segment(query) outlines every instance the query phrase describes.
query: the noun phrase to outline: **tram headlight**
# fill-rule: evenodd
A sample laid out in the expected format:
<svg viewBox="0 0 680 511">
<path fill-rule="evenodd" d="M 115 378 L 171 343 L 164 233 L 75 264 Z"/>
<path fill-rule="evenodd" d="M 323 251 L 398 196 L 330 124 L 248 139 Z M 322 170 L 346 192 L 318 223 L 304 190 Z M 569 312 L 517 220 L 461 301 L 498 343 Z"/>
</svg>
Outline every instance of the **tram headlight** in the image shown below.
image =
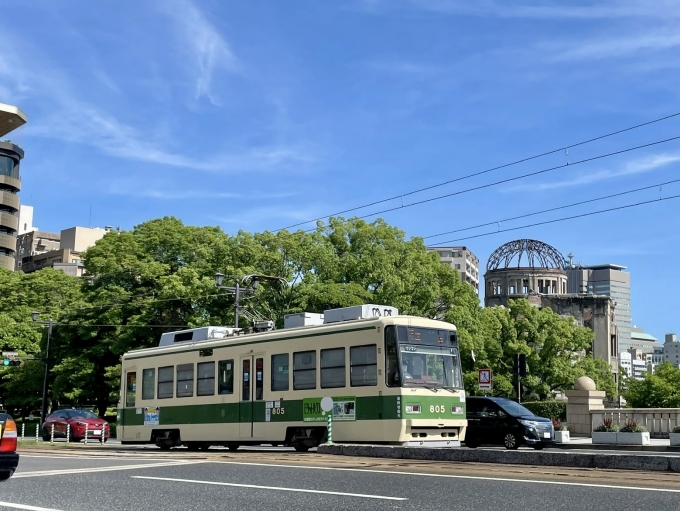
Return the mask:
<svg viewBox="0 0 680 511">
<path fill-rule="evenodd" d="M 463 414 L 464 412 L 463 407 L 461 406 L 452 406 L 451 410 L 452 414 Z"/>
<path fill-rule="evenodd" d="M 422 409 L 420 404 L 406 404 L 406 405 L 405 409 L 406 413 L 420 414 Z"/>
</svg>

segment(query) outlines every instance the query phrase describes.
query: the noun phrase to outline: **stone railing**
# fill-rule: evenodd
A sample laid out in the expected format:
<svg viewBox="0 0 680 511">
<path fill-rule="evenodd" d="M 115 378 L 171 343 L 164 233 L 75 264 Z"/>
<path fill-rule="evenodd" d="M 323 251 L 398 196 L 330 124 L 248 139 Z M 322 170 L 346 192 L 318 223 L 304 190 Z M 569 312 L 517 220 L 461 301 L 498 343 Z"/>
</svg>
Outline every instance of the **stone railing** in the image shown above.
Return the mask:
<svg viewBox="0 0 680 511">
<path fill-rule="evenodd" d="M 590 410 L 592 430 L 602 424 L 605 418 L 611 418 L 613 423 L 623 427 L 629 419 L 633 420 L 639 425 L 645 427 L 652 437 L 668 437 L 668 434 L 676 427 L 680 427 L 680 408 L 617 408 L 611 409 Z"/>
</svg>

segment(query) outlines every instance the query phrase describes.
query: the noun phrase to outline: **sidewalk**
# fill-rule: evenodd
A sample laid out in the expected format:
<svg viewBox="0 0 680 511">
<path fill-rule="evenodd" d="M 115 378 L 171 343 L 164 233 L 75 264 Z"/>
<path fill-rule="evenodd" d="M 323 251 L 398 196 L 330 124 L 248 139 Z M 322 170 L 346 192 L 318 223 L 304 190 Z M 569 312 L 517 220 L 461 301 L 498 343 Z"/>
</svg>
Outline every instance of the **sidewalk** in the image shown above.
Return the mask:
<svg viewBox="0 0 680 511">
<path fill-rule="evenodd" d="M 680 453 L 680 446 L 670 446 L 670 439 L 656 438 L 650 438 L 650 445 L 645 445 L 593 444 L 592 438 L 584 437 L 572 437 L 568 443 L 556 443 L 550 447 L 561 449 L 576 449 L 599 450 L 606 450 L 613 451 L 617 450 L 624 451 L 650 451 L 676 453 Z"/>
</svg>

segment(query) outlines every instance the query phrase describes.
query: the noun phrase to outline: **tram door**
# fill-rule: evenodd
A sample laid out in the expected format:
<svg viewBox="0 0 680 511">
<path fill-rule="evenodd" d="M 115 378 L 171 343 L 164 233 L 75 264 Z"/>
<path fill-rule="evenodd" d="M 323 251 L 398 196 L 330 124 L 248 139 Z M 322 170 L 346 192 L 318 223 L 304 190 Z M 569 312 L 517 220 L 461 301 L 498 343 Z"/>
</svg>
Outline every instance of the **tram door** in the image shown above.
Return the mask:
<svg viewBox="0 0 680 511">
<path fill-rule="evenodd" d="M 253 438 L 254 429 L 253 425 L 255 418 L 254 410 L 256 401 L 263 401 L 263 381 L 264 377 L 263 362 L 263 358 L 255 355 L 241 356 L 241 390 L 239 410 L 239 437 L 244 439 Z"/>
</svg>

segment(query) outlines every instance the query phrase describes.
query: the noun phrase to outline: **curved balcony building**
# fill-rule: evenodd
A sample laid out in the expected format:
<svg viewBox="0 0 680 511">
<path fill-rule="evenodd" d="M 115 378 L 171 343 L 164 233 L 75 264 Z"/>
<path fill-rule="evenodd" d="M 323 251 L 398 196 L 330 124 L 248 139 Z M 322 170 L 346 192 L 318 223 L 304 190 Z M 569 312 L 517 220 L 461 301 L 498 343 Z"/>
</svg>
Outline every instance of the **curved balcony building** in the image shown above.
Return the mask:
<svg viewBox="0 0 680 511">
<path fill-rule="evenodd" d="M 19 226 L 19 215 L 20 203 L 18 194 L 21 188 L 20 171 L 20 163 L 24 156 L 24 152 L 21 148 L 10 141 L 0 139 L 0 268 L 15 270 L 16 237 Z M 0 104 L 0 137 L 3 137 L 15 129 L 26 123 L 26 115 L 17 108 L 9 105 Z"/>
</svg>

